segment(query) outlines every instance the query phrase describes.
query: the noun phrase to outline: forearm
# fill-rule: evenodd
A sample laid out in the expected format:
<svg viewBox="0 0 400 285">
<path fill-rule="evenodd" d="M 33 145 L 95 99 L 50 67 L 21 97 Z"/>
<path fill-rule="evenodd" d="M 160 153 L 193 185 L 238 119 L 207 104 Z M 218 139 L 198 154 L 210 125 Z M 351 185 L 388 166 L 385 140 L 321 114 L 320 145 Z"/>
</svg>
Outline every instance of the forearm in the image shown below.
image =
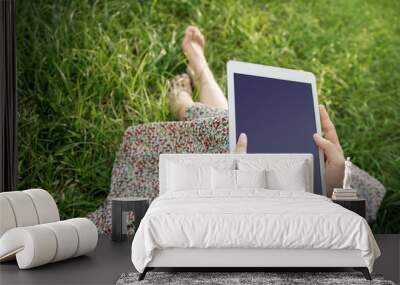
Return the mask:
<svg viewBox="0 0 400 285">
<path fill-rule="evenodd" d="M 358 190 L 358 194 L 361 198 L 366 199 L 366 210 L 367 220 L 370 222 L 376 219 L 376 215 L 380 205 L 386 192 L 385 188 L 382 183 L 375 178 L 371 176 L 366 172 L 353 164 L 352 170 L 351 183 L 352 188 Z"/>
</svg>

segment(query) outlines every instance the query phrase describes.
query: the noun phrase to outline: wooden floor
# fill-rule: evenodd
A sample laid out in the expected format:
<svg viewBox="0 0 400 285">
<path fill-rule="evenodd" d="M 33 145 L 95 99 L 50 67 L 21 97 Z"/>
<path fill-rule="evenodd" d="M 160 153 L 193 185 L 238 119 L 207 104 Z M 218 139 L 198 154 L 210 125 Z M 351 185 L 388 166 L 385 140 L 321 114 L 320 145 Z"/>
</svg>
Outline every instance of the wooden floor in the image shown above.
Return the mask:
<svg viewBox="0 0 400 285">
<path fill-rule="evenodd" d="M 135 271 L 130 259 L 131 244 L 132 240 L 131 238 L 123 242 L 117 243 L 111 241 L 110 237 L 106 236 L 100 236 L 98 245 L 95 251 L 88 255 L 28 270 L 19 270 L 15 262 L 11 262 L 0 264 L 0 285 L 17 284 L 115 284 L 119 277 L 122 273 Z M 400 235 L 377 235 L 376 238 L 382 253 L 382 257 L 377 260 L 374 267 L 374 272 L 383 274 L 385 278 L 400 284 Z M 333 271 L 336 269 L 331 269 L 328 271 Z"/>
</svg>

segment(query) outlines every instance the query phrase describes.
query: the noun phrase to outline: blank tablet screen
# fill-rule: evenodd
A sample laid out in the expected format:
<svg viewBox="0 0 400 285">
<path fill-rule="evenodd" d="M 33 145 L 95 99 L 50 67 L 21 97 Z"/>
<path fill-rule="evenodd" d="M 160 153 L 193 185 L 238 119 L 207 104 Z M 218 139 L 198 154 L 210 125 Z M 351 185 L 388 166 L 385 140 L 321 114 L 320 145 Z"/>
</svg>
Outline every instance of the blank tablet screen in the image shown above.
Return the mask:
<svg viewBox="0 0 400 285">
<path fill-rule="evenodd" d="M 313 134 L 317 132 L 312 90 L 312 85 L 308 83 L 254 76 L 235 73 L 234 78 L 236 138 L 242 133 L 246 133 L 248 137 L 248 153 L 312 153 L 314 157 L 314 193 L 318 194 L 322 194 L 322 187 L 320 169 L 319 151 L 313 139 Z"/>
</svg>

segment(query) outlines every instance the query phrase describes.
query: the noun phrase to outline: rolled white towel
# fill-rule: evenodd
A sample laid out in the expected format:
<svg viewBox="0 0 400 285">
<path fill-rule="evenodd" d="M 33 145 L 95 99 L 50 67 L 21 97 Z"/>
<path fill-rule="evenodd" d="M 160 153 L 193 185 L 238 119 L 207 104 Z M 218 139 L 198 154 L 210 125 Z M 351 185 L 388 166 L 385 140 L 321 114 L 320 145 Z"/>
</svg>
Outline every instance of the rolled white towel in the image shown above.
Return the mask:
<svg viewBox="0 0 400 285">
<path fill-rule="evenodd" d="M 25 227 L 20 227 L 9 230 L 0 238 L 0 261 L 8 260 L 16 257 L 18 265 L 20 269 L 26 269 L 39 266 L 47 263 L 54 262 L 85 254 L 95 249 L 98 240 L 97 229 L 91 221 L 85 218 L 77 218 L 64 221 Z"/>
</svg>

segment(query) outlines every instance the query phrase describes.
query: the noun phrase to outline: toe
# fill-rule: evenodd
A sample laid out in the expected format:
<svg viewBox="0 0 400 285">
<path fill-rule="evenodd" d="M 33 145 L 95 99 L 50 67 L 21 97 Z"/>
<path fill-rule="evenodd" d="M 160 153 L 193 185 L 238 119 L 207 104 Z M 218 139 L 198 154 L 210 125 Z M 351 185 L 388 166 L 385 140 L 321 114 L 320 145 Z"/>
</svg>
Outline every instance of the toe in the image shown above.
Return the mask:
<svg viewBox="0 0 400 285">
<path fill-rule="evenodd" d="M 178 75 L 177 80 L 177 84 L 182 87 L 184 84 L 184 77 L 182 75 Z"/>
<path fill-rule="evenodd" d="M 172 91 L 177 91 L 182 90 L 186 91 L 190 93 L 191 89 L 191 80 L 188 74 L 184 73 L 174 77 L 174 78 L 170 80 L 170 84 L 169 84 L 171 92 Z"/>
<path fill-rule="evenodd" d="M 200 46 L 204 47 L 205 40 L 204 37 L 199 28 L 196 27 L 195 30 L 193 37 L 193 40 L 197 42 Z"/>
<path fill-rule="evenodd" d="M 192 26 L 190 26 L 186 29 L 184 38 L 184 42 L 188 43 L 194 40 L 193 39 L 193 38 L 196 32 L 195 28 Z"/>
<path fill-rule="evenodd" d="M 175 82 L 172 80 L 169 81 L 168 89 L 168 93 L 169 95 L 173 95 L 174 90 L 176 89 Z"/>
<path fill-rule="evenodd" d="M 174 89 L 175 85 L 175 83 L 174 79 L 170 79 L 172 80 L 169 80 L 169 88 L 170 90 Z"/>
<path fill-rule="evenodd" d="M 197 26 L 188 26 L 186 29 L 184 38 L 182 44 L 182 46 L 184 50 L 188 48 L 191 42 L 195 42 L 199 44 L 202 47 L 204 47 L 205 42 L 204 37 L 200 30 Z"/>
<path fill-rule="evenodd" d="M 183 38 L 182 44 L 182 48 L 184 52 L 188 52 L 186 51 L 190 48 L 190 44 L 192 40 L 192 37 L 191 32 L 188 32 L 188 28 L 185 33 L 184 40 Z"/>
<path fill-rule="evenodd" d="M 180 85 L 179 80 L 180 82 L 180 76 L 178 75 L 176 76 L 169 81 L 169 86 L 171 91 L 173 91 L 177 89 Z"/>
<path fill-rule="evenodd" d="M 180 82 L 182 87 L 186 90 L 190 89 L 191 87 L 191 81 L 189 76 L 187 76 L 189 75 L 185 73 L 181 75 L 180 80 L 181 80 Z"/>
<path fill-rule="evenodd" d="M 196 31 L 196 29 L 198 29 L 196 26 L 190 25 L 186 28 L 185 35 L 188 36 L 192 36 Z"/>
<path fill-rule="evenodd" d="M 203 34 L 201 34 L 200 37 L 201 46 L 204 47 L 205 45 L 205 39 Z"/>
<path fill-rule="evenodd" d="M 188 74 L 187 73 L 183 73 L 182 76 L 182 78 L 185 84 L 190 84 L 191 79 L 190 78 Z"/>
<path fill-rule="evenodd" d="M 180 79 L 179 76 L 175 76 L 173 79 L 173 83 L 174 87 L 178 86 L 179 84 Z"/>
</svg>

